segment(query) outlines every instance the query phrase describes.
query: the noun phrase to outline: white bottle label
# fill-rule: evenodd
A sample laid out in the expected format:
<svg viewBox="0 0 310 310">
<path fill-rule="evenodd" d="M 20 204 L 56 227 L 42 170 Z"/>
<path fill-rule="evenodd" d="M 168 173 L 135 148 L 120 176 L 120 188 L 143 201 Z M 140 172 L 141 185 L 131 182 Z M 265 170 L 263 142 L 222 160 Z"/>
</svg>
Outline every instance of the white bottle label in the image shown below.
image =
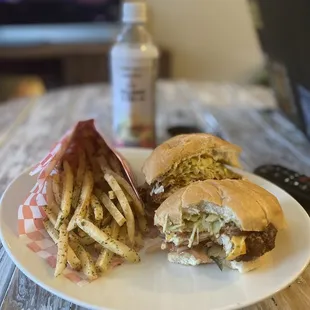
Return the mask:
<svg viewBox="0 0 310 310">
<path fill-rule="evenodd" d="M 134 59 L 118 57 L 112 57 L 112 72 L 113 94 L 113 128 L 116 145 L 121 146 L 137 146 L 150 147 L 154 146 L 155 140 L 154 126 L 155 110 L 154 95 L 156 72 L 156 60 L 151 58 L 138 59 Z"/>
</svg>

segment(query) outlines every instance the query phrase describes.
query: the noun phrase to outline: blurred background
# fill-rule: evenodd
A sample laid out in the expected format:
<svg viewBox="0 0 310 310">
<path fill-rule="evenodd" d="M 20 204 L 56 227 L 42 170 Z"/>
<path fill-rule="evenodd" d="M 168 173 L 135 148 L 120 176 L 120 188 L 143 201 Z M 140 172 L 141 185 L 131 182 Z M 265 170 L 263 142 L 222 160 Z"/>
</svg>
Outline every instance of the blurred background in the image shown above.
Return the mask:
<svg viewBox="0 0 310 310">
<path fill-rule="evenodd" d="M 159 65 L 159 78 L 175 80 L 225 82 L 243 84 L 256 84 L 272 87 L 278 103 L 287 116 L 310 135 L 310 111 L 307 107 L 310 100 L 307 57 L 310 48 L 307 37 L 309 27 L 310 5 L 305 0 L 275 0 L 271 1 L 261 0 L 146 0 L 149 10 L 148 27 L 161 53 Z M 41 94 L 49 90 L 62 87 L 105 82 L 109 82 L 109 50 L 121 27 L 120 17 L 122 4 L 122 0 L 0 0 L 0 102 L 11 98 Z"/>
<path fill-rule="evenodd" d="M 12 96 L 18 96 L 34 92 L 40 93 L 47 89 L 70 85 L 78 85 L 109 80 L 108 55 L 109 48 L 120 28 L 120 14 L 122 1 L 118 0 L 0 0 L 0 65 L 1 83 L 0 92 L 2 100 Z M 249 2 L 244 0 L 147 0 L 149 8 L 149 29 L 162 54 L 160 65 L 159 76 L 164 78 L 246 82 L 251 81 L 260 74 L 264 62 L 251 17 Z"/>
</svg>

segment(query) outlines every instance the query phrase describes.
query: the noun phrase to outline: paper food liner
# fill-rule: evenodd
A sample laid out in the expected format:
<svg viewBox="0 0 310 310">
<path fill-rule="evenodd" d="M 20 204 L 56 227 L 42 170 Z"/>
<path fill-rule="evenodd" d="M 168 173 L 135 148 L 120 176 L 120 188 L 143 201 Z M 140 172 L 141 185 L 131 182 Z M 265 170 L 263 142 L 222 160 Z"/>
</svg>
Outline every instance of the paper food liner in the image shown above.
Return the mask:
<svg viewBox="0 0 310 310">
<path fill-rule="evenodd" d="M 65 156 L 77 157 L 77 149 L 82 143 L 86 148 L 90 148 L 95 152 L 101 154 L 107 161 L 113 170 L 127 177 L 137 195 L 134 179 L 128 164 L 123 157 L 110 147 L 103 137 L 97 130 L 93 120 L 80 121 L 74 128 L 70 130 L 55 144 L 47 155 L 34 167 L 30 173 L 31 176 L 37 175 L 37 182 L 23 203 L 19 208 L 18 213 L 18 225 L 19 235 L 26 239 L 26 243 L 29 248 L 48 263 L 54 269 L 56 264 L 57 247 L 45 230 L 43 224 L 46 215 L 42 207 L 47 204 L 46 185 L 47 177 L 52 174 L 60 161 Z M 66 278 L 79 285 L 83 285 L 89 282 L 85 276 L 80 272 L 75 271 L 68 267 L 62 272 Z"/>
</svg>

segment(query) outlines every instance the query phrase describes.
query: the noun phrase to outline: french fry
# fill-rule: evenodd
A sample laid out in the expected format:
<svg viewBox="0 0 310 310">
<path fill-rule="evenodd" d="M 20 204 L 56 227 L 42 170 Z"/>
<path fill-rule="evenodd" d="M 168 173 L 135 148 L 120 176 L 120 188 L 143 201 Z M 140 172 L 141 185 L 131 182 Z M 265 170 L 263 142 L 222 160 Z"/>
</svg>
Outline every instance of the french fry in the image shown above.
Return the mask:
<svg viewBox="0 0 310 310">
<path fill-rule="evenodd" d="M 130 205 L 133 201 L 132 198 L 131 199 L 131 195 L 130 197 L 124 190 L 125 194 L 125 195 Z"/>
<path fill-rule="evenodd" d="M 58 206 L 60 206 L 61 202 L 61 189 L 60 178 L 60 174 L 54 174 L 52 177 L 52 189 L 54 194 L 55 200 Z"/>
<path fill-rule="evenodd" d="M 105 248 L 122 257 L 126 259 L 127 261 L 135 263 L 140 261 L 140 258 L 137 252 L 126 245 L 112 238 L 94 225 L 91 222 L 79 217 L 78 217 L 76 221 L 78 226 L 97 242 Z"/>
<path fill-rule="evenodd" d="M 60 227 L 59 230 L 59 236 L 57 244 L 58 249 L 57 254 L 57 259 L 56 266 L 54 274 L 55 277 L 59 276 L 63 271 L 65 268 L 67 263 L 68 249 L 68 238 L 67 225 L 63 223 Z"/>
<path fill-rule="evenodd" d="M 60 227 L 64 222 L 65 220 L 66 219 L 62 210 L 60 210 L 58 214 L 57 219 L 55 225 L 55 227 L 58 231 Z"/>
<path fill-rule="evenodd" d="M 134 209 L 139 228 L 142 233 L 146 233 L 148 229 L 148 227 L 146 217 L 137 211 L 137 208 Z M 127 199 L 131 206 L 134 202 L 131 196 L 127 193 L 125 193 Z"/>
<path fill-rule="evenodd" d="M 124 178 L 112 171 L 105 169 L 107 170 L 103 170 L 103 171 L 108 173 L 113 176 L 118 183 L 131 198 L 132 199 L 134 208 L 136 213 L 141 215 L 143 216 L 146 214 L 145 213 L 143 205 L 140 200 L 135 193 L 131 186 Z"/>
<path fill-rule="evenodd" d="M 103 272 L 107 271 L 108 268 L 112 258 L 113 258 L 114 253 L 109 250 L 105 248 L 104 247 L 101 251 L 99 256 L 96 262 L 96 268 Z M 111 238 L 116 239 L 118 238 L 120 227 L 116 222 L 114 219 L 111 225 Z"/>
<path fill-rule="evenodd" d="M 79 238 L 83 238 L 88 235 L 84 232 L 84 231 L 79 228 L 77 230 L 77 234 Z"/>
<path fill-rule="evenodd" d="M 67 258 L 68 262 L 72 269 L 76 270 L 80 270 L 82 266 L 80 261 L 70 246 L 68 248 L 68 254 Z M 49 221 L 43 221 L 44 226 L 47 232 L 50 236 L 56 245 L 57 245 L 59 237 L 59 234 L 54 227 L 54 225 Z"/>
<path fill-rule="evenodd" d="M 43 206 L 43 208 L 49 220 L 53 225 L 54 226 L 55 226 L 57 218 L 55 214 L 53 212 L 49 207 L 50 206 Z"/>
<path fill-rule="evenodd" d="M 90 240 L 92 240 L 94 242 L 96 242 L 85 233 L 83 232 L 85 231 L 79 230 L 85 235 L 82 237 L 78 236 L 77 234 L 72 231 L 69 232 L 69 241 L 73 241 L 79 243 L 81 243 L 83 245 L 80 241 L 84 239 L 85 245 L 88 245 L 86 241 L 86 237 L 87 238 L 90 244 Z"/>
<path fill-rule="evenodd" d="M 108 194 L 109 199 L 113 200 L 116 199 L 116 196 L 114 192 L 113 191 L 109 191 Z"/>
<path fill-rule="evenodd" d="M 86 206 L 86 212 L 84 217 L 89 220 L 91 220 L 92 210 L 89 204 Z"/>
<path fill-rule="evenodd" d="M 128 239 L 127 228 L 125 225 L 120 228 L 118 240 L 123 243 L 126 244 L 128 244 Z"/>
<path fill-rule="evenodd" d="M 92 221 L 94 225 L 98 227 L 99 228 L 101 228 L 101 224 L 102 220 L 98 220 L 94 219 Z"/>
<path fill-rule="evenodd" d="M 69 236 L 74 236 L 72 237 L 77 238 L 77 241 L 79 237 L 78 236 L 75 232 L 71 231 Z"/>
<path fill-rule="evenodd" d="M 95 243 L 95 240 L 94 240 L 85 233 L 85 232 L 81 230 L 79 231 L 83 232 L 83 237 L 81 237 L 73 232 L 71 230 L 69 233 L 69 240 L 72 241 L 79 243 L 84 246 L 87 246 L 92 244 Z"/>
<path fill-rule="evenodd" d="M 46 182 L 46 188 L 47 200 L 47 204 L 49 208 L 54 214 L 58 214 L 59 210 L 59 205 L 56 203 L 53 191 L 53 187 L 52 178 L 51 176 L 48 176 Z M 55 225 L 55 224 L 56 223 L 52 224 Z"/>
<path fill-rule="evenodd" d="M 74 241 L 74 242 L 78 242 L 78 243 L 80 242 L 80 238 L 77 234 L 72 231 L 70 231 L 68 237 L 69 235 L 69 242 Z"/>
<path fill-rule="evenodd" d="M 62 273 L 68 263 L 74 270 L 82 270 L 89 280 L 95 280 L 98 276 L 97 272 L 101 273 L 107 271 L 114 255 L 118 255 L 130 262 L 135 263 L 141 260 L 136 250 L 142 245 L 142 234 L 146 229 L 146 222 L 144 206 L 135 192 L 124 176 L 123 169 L 115 156 L 107 149 L 105 144 L 100 143 L 90 130 L 87 134 L 83 130 L 83 149 L 76 145 L 72 145 L 72 152 L 57 164 L 58 173 L 46 178 L 47 205 L 43 207 L 48 219 L 44 219 L 44 227 L 57 246 L 57 261 L 54 273 L 56 277 Z M 91 254 L 99 255 L 94 264 Z M 76 148 L 79 152 L 75 152 Z"/>
<path fill-rule="evenodd" d="M 92 195 L 91 197 L 90 204 L 93 210 L 94 214 L 95 221 L 96 220 L 102 220 L 103 218 L 103 209 L 101 204 L 98 199 L 95 195 Z"/>
<path fill-rule="evenodd" d="M 49 220 L 54 226 L 55 227 L 57 219 L 57 217 L 56 216 L 48 206 L 43 206 L 43 208 Z M 65 219 L 62 221 L 66 224 L 68 224 L 68 219 Z"/>
<path fill-rule="evenodd" d="M 72 202 L 73 186 L 73 175 L 72 170 L 68 162 L 64 161 L 63 165 L 64 169 L 64 181 L 62 189 L 62 197 L 60 206 L 61 210 L 59 214 L 58 215 L 55 227 L 57 229 L 60 227 L 64 219 L 66 219 L 70 213 L 71 206 Z"/>
<path fill-rule="evenodd" d="M 132 246 L 134 245 L 135 233 L 135 219 L 131 208 L 125 195 L 120 186 L 117 182 L 113 175 L 105 172 L 104 177 L 105 179 L 111 188 L 114 192 L 120 204 L 125 216 L 129 240 Z"/>
<path fill-rule="evenodd" d="M 92 259 L 90 255 L 84 248 L 81 244 L 72 240 L 71 242 L 70 240 L 70 245 L 73 249 L 77 255 L 80 260 L 82 264 L 82 270 L 89 280 L 93 280 L 97 279 L 98 276 L 97 275 L 96 269 Z"/>
<path fill-rule="evenodd" d="M 75 182 L 72 199 L 72 208 L 75 209 L 76 209 L 80 195 L 84 177 L 86 166 L 86 156 L 84 150 L 80 149 L 79 150 L 78 168 L 77 170 Z"/>
<path fill-rule="evenodd" d="M 112 228 L 110 227 L 112 226 L 108 226 L 102 229 L 102 230 L 105 234 L 110 235 L 111 235 Z"/>
<path fill-rule="evenodd" d="M 136 214 L 139 228 L 141 231 L 143 233 L 147 231 L 147 221 L 146 221 L 144 208 L 141 202 L 137 197 L 135 193 L 130 185 L 124 178 L 112 171 L 108 170 L 105 170 L 112 175 L 126 193 L 125 194 L 127 198 L 128 202 L 132 202 L 133 207 Z M 130 197 L 131 199 L 128 198 Z"/>
<path fill-rule="evenodd" d="M 87 170 L 84 176 L 81 193 L 77 208 L 75 210 L 74 214 L 71 219 L 68 226 L 68 231 L 70 231 L 74 229 L 77 225 L 76 224 L 76 218 L 79 216 L 85 216 L 87 206 L 88 206 L 93 188 L 94 182 L 91 172 L 91 171 Z"/>
<path fill-rule="evenodd" d="M 84 236 L 85 237 L 79 239 L 79 240 L 81 244 L 81 245 L 86 246 L 88 246 L 94 243 L 96 243 L 94 242 L 96 241 L 89 236 L 88 235 Z"/>
<path fill-rule="evenodd" d="M 103 228 L 108 225 L 109 225 L 112 219 L 112 217 L 110 213 L 108 213 L 101 222 L 101 228 Z"/>
<path fill-rule="evenodd" d="M 107 226 L 103 228 L 102 231 L 106 234 L 110 236 L 111 234 L 111 226 Z M 99 253 L 104 249 L 100 244 L 96 242 L 94 246 L 94 247 Z M 97 268 L 96 268 L 97 270 L 99 269 Z"/>
<path fill-rule="evenodd" d="M 57 230 L 54 227 L 50 221 L 46 219 L 46 220 L 43 221 L 43 226 L 44 224 L 45 229 L 56 245 L 58 242 L 59 234 Z"/>
<path fill-rule="evenodd" d="M 104 180 L 102 175 L 103 174 L 99 173 L 100 169 L 100 167 L 96 159 L 95 158 L 94 153 L 95 151 L 92 143 L 87 139 L 88 140 L 84 140 L 84 142 L 86 153 L 87 158 L 89 163 L 90 163 L 94 178 L 95 182 L 99 182 Z"/>
<path fill-rule="evenodd" d="M 119 225 L 122 226 L 126 221 L 125 217 L 124 217 L 115 205 L 104 192 L 102 192 L 99 197 L 101 201 L 104 206 Z"/>
</svg>

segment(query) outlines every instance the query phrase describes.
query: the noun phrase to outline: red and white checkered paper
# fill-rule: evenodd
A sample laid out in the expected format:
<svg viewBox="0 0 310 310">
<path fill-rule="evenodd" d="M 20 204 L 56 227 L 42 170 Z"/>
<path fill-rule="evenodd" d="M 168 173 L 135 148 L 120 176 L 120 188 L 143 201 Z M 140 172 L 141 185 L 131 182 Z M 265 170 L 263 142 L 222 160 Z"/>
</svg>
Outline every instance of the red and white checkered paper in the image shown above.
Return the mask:
<svg viewBox="0 0 310 310">
<path fill-rule="evenodd" d="M 75 148 L 85 139 L 91 142 L 94 148 L 100 148 L 104 151 L 105 157 L 110 164 L 112 160 L 114 164 L 118 164 L 122 172 L 127 175 L 128 179 L 133 186 L 134 190 L 136 190 L 129 167 L 125 160 L 114 150 L 110 147 L 96 128 L 93 120 L 80 121 L 74 128 L 70 130 L 54 145 L 50 151 L 31 171 L 29 175 L 38 175 L 37 182 L 23 203 L 19 208 L 18 213 L 18 225 L 19 235 L 26 239 L 27 246 L 40 257 L 46 260 L 51 267 L 55 269 L 56 261 L 57 247 L 44 229 L 43 222 L 46 215 L 42 207 L 47 204 L 46 185 L 47 177 L 51 174 L 61 159 L 69 154 L 72 156 L 76 155 Z M 84 285 L 88 282 L 84 275 L 67 267 L 63 274 L 66 278 L 79 285 Z"/>
</svg>

